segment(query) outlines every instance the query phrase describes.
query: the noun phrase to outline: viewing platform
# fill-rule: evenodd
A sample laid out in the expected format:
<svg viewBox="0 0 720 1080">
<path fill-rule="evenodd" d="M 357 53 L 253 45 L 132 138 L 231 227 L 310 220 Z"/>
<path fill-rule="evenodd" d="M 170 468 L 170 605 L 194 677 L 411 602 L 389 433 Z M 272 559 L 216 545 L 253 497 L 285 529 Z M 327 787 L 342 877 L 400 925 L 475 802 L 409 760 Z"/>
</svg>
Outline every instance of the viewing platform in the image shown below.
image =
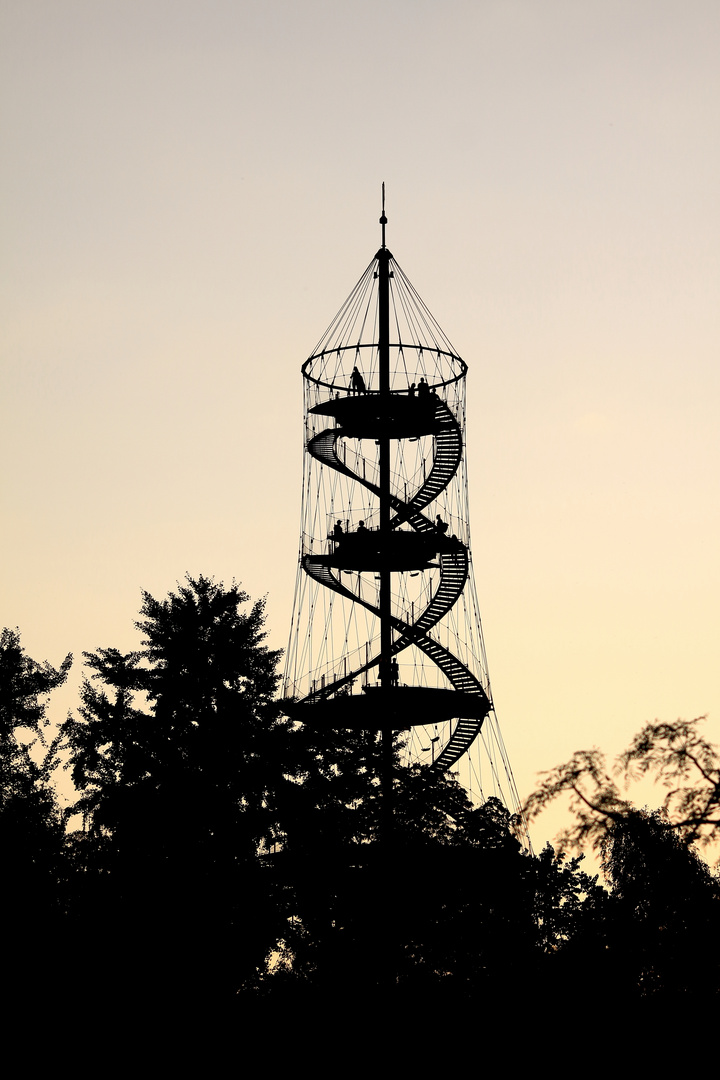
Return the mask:
<svg viewBox="0 0 720 1080">
<path fill-rule="evenodd" d="M 387 727 L 397 730 L 408 730 L 412 727 L 440 723 L 456 718 L 461 725 L 464 720 L 481 723 L 493 706 L 485 693 L 466 693 L 453 689 L 401 685 L 386 687 L 368 683 L 361 694 L 340 694 L 329 698 L 315 697 L 311 705 L 304 702 L 285 702 L 284 706 L 292 719 L 306 723 L 340 728 L 377 729 Z"/>
<path fill-rule="evenodd" d="M 344 436 L 361 439 L 377 439 L 384 435 L 392 439 L 418 438 L 425 435 L 437 435 L 442 425 L 437 409 L 439 399 L 435 393 L 428 391 L 422 395 L 396 392 L 382 396 L 377 393 L 349 394 L 345 397 L 332 398 L 311 408 L 310 413 L 333 417 L 340 426 Z"/>
<path fill-rule="evenodd" d="M 326 555 L 313 555 L 313 561 L 318 565 L 324 565 L 348 572 L 379 572 L 382 568 L 394 572 L 411 572 L 423 570 L 438 565 L 432 561 L 437 555 L 456 553 L 464 549 L 464 545 L 454 537 L 448 537 L 439 532 L 416 532 L 392 530 L 384 539 L 380 531 L 363 528 L 357 531 L 343 534 L 337 538 L 331 536 L 333 551 Z"/>
</svg>

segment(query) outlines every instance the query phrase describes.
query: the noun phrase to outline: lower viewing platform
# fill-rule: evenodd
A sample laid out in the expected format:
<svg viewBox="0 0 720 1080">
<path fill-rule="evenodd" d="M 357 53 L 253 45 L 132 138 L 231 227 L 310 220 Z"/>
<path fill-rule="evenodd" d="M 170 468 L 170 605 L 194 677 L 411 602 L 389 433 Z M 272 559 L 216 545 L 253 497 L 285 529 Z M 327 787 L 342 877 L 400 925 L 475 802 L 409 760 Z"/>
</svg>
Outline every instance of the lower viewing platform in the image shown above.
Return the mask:
<svg viewBox="0 0 720 1080">
<path fill-rule="evenodd" d="M 491 703 L 485 693 L 467 693 L 451 689 L 397 685 L 393 686 L 366 685 L 361 695 L 341 694 L 334 697 L 284 703 L 288 716 L 304 723 L 340 728 L 408 730 L 412 727 L 444 722 L 448 720 L 458 718 L 482 721 L 491 709 Z"/>
</svg>

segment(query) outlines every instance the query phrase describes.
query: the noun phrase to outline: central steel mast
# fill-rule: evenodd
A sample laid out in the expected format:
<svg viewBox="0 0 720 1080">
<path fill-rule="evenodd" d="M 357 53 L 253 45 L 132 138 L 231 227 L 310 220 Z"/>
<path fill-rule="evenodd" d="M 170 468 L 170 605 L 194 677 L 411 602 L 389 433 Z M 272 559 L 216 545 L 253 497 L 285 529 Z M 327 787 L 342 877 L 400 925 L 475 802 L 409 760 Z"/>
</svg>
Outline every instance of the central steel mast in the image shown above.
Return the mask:
<svg viewBox="0 0 720 1080">
<path fill-rule="evenodd" d="M 389 302 L 390 254 L 385 243 L 385 229 L 387 222 L 385 211 L 385 186 L 382 182 L 382 212 L 380 220 L 382 235 L 381 247 L 377 254 L 378 266 L 378 377 L 380 402 L 379 411 L 379 522 L 381 561 L 379 606 L 380 612 L 380 655 L 379 674 L 381 686 L 389 690 L 392 684 L 392 605 L 390 555 L 391 531 L 390 438 L 390 399 L 391 395 L 390 370 Z M 383 821 L 386 838 L 392 829 L 392 755 L 393 730 L 385 709 L 382 718 L 382 754 L 383 774 L 381 779 L 383 796 Z"/>
<path fill-rule="evenodd" d="M 382 245 L 376 256 L 378 261 L 378 341 L 380 417 L 379 446 L 379 515 L 381 548 L 382 556 L 380 574 L 380 648 L 381 658 L 379 670 L 381 684 L 385 687 L 391 686 L 392 627 L 391 622 L 391 574 L 389 560 L 391 536 L 390 437 L 389 426 L 390 394 L 389 279 L 390 253 L 385 245 L 385 228 L 387 221 L 385 213 L 385 186 L 383 182 L 382 189 L 382 214 L 380 220 L 382 228 Z"/>
</svg>

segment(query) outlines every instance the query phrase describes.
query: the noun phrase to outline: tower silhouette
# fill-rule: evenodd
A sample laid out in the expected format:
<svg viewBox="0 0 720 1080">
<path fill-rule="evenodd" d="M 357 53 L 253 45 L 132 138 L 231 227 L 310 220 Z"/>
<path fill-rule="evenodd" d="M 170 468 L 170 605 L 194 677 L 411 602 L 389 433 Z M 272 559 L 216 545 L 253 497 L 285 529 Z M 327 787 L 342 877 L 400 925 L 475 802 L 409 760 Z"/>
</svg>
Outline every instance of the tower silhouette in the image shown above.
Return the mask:
<svg viewBox="0 0 720 1080">
<path fill-rule="evenodd" d="M 305 421 L 302 523 L 297 582 L 284 682 L 284 696 L 295 700 L 294 716 L 307 722 L 338 728 L 358 727 L 387 733 L 405 731 L 405 759 L 442 771 L 454 766 L 473 745 L 481 751 L 470 780 L 481 796 L 496 795 L 514 812 L 520 806 L 494 712 L 471 560 L 465 445 L 466 366 L 386 246 L 383 184 L 382 245 L 303 366 Z"/>
</svg>

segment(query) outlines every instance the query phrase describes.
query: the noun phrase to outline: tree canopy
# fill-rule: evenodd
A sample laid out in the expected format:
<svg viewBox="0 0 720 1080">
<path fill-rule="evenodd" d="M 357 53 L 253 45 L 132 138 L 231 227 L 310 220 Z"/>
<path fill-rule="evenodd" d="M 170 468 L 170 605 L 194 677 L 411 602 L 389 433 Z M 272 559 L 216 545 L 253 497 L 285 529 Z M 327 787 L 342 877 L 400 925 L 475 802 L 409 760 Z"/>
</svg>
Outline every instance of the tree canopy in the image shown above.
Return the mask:
<svg viewBox="0 0 720 1080">
<path fill-rule="evenodd" d="M 48 695 L 66 681 L 72 661 L 69 654 L 57 669 L 47 662 L 36 662 L 25 653 L 18 631 L 5 628 L 0 634 L 0 868 L 4 879 L 0 898 L 0 918 L 5 929 L 4 964 L 6 982 L 19 988 L 34 981 L 43 951 L 44 934 L 56 932 L 63 872 L 64 818 L 52 783 L 53 773 L 57 766 L 60 735 L 54 731 L 46 712 Z"/>
<path fill-rule="evenodd" d="M 572 822 L 560 838 L 561 846 L 579 849 L 588 844 L 598 849 L 609 893 L 601 917 L 590 920 L 564 958 L 574 972 L 592 965 L 595 974 L 593 987 L 599 998 L 670 1003 L 697 1003 L 720 988 L 720 883 L 697 852 L 720 839 L 720 754 L 699 730 L 703 717 L 691 721 L 657 722 L 645 725 L 609 770 L 604 755 L 596 749 L 576 753 L 569 761 L 545 774 L 543 782 L 527 801 L 524 810 L 531 820 L 556 799 L 568 795 Z M 658 809 L 638 808 L 625 792 L 634 781 L 651 776 L 666 792 Z"/>
<path fill-rule="evenodd" d="M 73 780 L 80 794 L 75 810 L 83 814 L 84 830 L 73 839 L 87 873 L 87 909 L 103 905 L 125 929 L 124 951 L 139 964 L 150 963 L 154 979 L 169 991 L 191 994 L 198 983 L 221 988 L 261 964 L 276 935 L 268 882 L 256 855 L 271 826 L 267 784 L 281 762 L 287 730 L 274 700 L 278 654 L 264 646 L 264 605 L 261 600 L 244 610 L 249 598 L 235 583 L 229 589 L 204 577 L 189 579 L 161 602 L 145 591 L 137 627 L 142 636 L 141 649 L 125 655 L 109 647 L 83 654 L 92 677 L 83 681 L 79 716 L 68 719 L 65 728 Z"/>
<path fill-rule="evenodd" d="M 578 849 L 586 842 L 599 847 L 613 823 L 621 823 L 635 810 L 634 802 L 621 792 L 618 780 L 623 780 L 626 791 L 631 782 L 649 776 L 665 790 L 658 827 L 674 832 L 686 845 L 698 843 L 704 847 L 720 839 L 720 751 L 701 734 L 700 725 L 706 718 L 700 717 L 690 721 L 658 722 L 646 724 L 635 737 L 629 747 L 619 755 L 612 769 L 608 768 L 605 755 L 597 749 L 576 752 L 569 761 L 544 774 L 543 782 L 525 803 L 524 812 L 529 820 L 535 819 L 548 805 L 559 797 L 568 795 L 573 822 L 561 836 L 562 845 Z"/>
<path fill-rule="evenodd" d="M 57 670 L 47 662 L 39 663 L 28 657 L 21 644 L 19 632 L 4 628 L 0 634 L 0 825 L 5 853 L 11 846 L 17 858 L 23 859 L 22 849 L 32 834 L 43 834 L 51 824 L 55 830 L 62 823 L 51 782 L 52 773 L 58 762 L 57 754 L 61 739 L 59 734 L 52 734 L 51 723 L 46 714 L 47 696 L 66 681 L 72 662 L 72 656 L 68 655 Z M 29 842 L 25 858 L 30 859 L 32 846 Z"/>
<path fill-rule="evenodd" d="M 161 601 L 144 591 L 137 623 L 138 649 L 127 654 L 109 646 L 86 652 L 79 710 L 55 727 L 47 716 L 47 698 L 68 676 L 70 656 L 57 669 L 27 657 L 14 630 L 0 636 L 0 855 L 8 882 L 1 913 L 25 935 L 8 962 L 16 974 L 48 963 L 46 949 L 26 946 L 40 925 L 57 940 L 53 963 L 62 965 L 70 995 L 84 996 L 88 979 L 102 1001 L 177 1004 L 287 1002 L 292 1011 L 309 999 L 327 1009 L 333 1002 L 482 1003 L 484 1011 L 520 995 L 556 1002 L 579 984 L 587 1001 L 693 1000 L 720 986 L 719 895 L 717 881 L 696 849 L 718 837 L 720 758 L 696 721 L 646 725 L 610 771 L 600 751 L 581 752 L 548 774 L 525 808 L 531 818 L 560 795 L 569 795 L 574 818 L 564 842 L 598 846 L 606 885 L 583 870 L 582 859 L 547 847 L 536 857 L 522 847 L 510 811 L 494 798 L 475 806 L 454 776 L 401 765 L 402 734 L 396 735 L 392 751 L 392 831 L 385 829 L 380 774 L 384 750 L 377 732 L 315 726 L 287 715 L 277 697 L 279 653 L 266 647 L 264 601 L 252 602 L 242 588 L 190 576 Z M 654 812 L 635 807 L 620 785 L 649 775 L 664 787 L 663 804 Z M 69 812 L 59 808 L 52 779 L 63 761 L 78 794 Z"/>
<path fill-rule="evenodd" d="M 235 826 L 241 814 L 245 833 L 252 814 L 261 815 L 263 792 L 256 763 L 274 750 L 278 711 L 274 702 L 279 654 L 264 647 L 264 602 L 258 601 L 247 611 L 241 610 L 250 598 L 234 583 L 229 590 L 207 578 L 189 579 L 163 602 L 144 592 L 139 621 L 134 624 L 143 636 L 141 649 L 125 655 L 110 647 L 83 654 L 92 675 L 82 683 L 80 715 L 69 721 L 64 729 L 72 754 L 72 779 L 81 796 L 77 806 L 86 816 L 88 828 L 106 830 L 114 835 L 123 829 L 129 800 L 166 807 L 168 826 L 175 820 L 182 831 L 206 831 L 208 837 Z M 263 829 L 258 818 L 253 829 L 257 841 Z"/>
</svg>

